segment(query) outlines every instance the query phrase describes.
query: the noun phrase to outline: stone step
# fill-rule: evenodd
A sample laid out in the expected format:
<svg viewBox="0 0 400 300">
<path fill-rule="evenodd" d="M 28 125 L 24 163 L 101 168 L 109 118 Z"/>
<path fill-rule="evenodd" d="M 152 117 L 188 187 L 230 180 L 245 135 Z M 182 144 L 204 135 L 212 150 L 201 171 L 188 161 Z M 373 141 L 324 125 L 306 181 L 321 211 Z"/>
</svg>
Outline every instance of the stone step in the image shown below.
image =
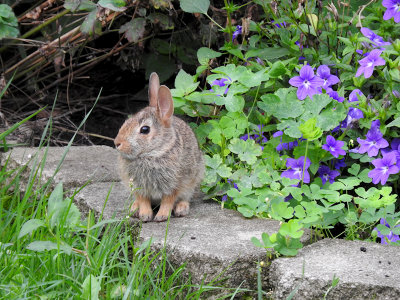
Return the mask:
<svg viewBox="0 0 400 300">
<path fill-rule="evenodd" d="M 334 300 L 350 299 L 355 300 L 374 299 L 391 300 L 400 298 L 400 252 L 398 247 L 360 241 L 353 241 L 325 239 L 301 249 L 296 257 L 275 259 L 272 263 L 270 269 L 271 283 L 274 289 L 275 299 L 286 299 L 293 290 L 298 289 L 293 299 L 322 299 L 331 285 L 334 275 L 339 279 L 339 284 L 328 293 L 327 299 Z"/>
<path fill-rule="evenodd" d="M 141 240 L 152 239 L 152 247 L 156 250 L 166 247 L 170 262 L 178 266 L 186 263 L 185 273 L 190 273 L 193 283 L 209 282 L 220 275 L 219 279 L 223 279 L 226 286 L 233 288 L 239 287 L 257 289 L 257 262 L 267 259 L 265 250 L 257 248 L 249 241 L 253 236 L 260 238 L 262 232 L 273 233 L 279 229 L 279 222 L 273 220 L 245 219 L 238 212 L 220 208 L 216 201 L 193 200 L 189 216 L 182 218 L 171 218 L 170 223 L 142 223 L 140 235 Z M 293 299 L 321 299 L 330 287 L 334 273 L 339 279 L 339 285 L 331 290 L 327 299 L 397 299 L 400 288 L 396 275 L 400 275 L 400 268 L 399 248 L 364 242 L 326 239 L 303 248 L 296 257 L 275 259 L 269 267 L 262 268 L 262 286 L 265 291 L 271 289 L 275 290 L 275 299 L 285 299 L 293 290 L 298 289 Z M 130 206 L 133 200 L 127 188 L 120 182 L 116 169 L 117 152 L 113 149 L 105 146 L 71 147 L 61 168 L 54 178 L 56 182 L 63 181 L 65 188 L 72 190 L 87 184 L 75 197 L 75 201 L 84 215 L 91 209 L 98 217 L 102 213 L 104 218 L 123 218 L 128 215 Z M 2 165 L 8 160 L 10 168 L 28 164 L 28 172 L 32 167 L 32 158 L 38 150 L 34 148 L 17 148 L 2 157 Z M 66 148 L 49 147 L 47 158 L 42 176 L 46 180 L 52 177 Z M 305 234 L 302 241 L 305 245 L 310 242 L 310 234 Z"/>
<path fill-rule="evenodd" d="M 80 146 L 75 146 L 70 148 L 66 155 L 62 165 L 58 172 L 54 175 L 61 159 L 66 151 L 66 147 L 49 147 L 47 152 L 46 148 L 39 150 L 36 148 L 15 148 L 1 156 L 1 166 L 8 162 L 8 168 L 13 169 L 27 164 L 27 168 L 24 173 L 24 177 L 27 178 L 32 169 L 38 166 L 46 154 L 45 164 L 42 173 L 42 182 L 46 181 L 54 176 L 54 181 L 58 182 L 62 181 L 66 190 L 67 189 L 81 186 L 89 182 L 108 182 L 119 181 L 119 177 L 116 169 L 117 155 L 116 151 L 112 148 L 107 146 L 96 146 L 92 147 Z"/>
</svg>

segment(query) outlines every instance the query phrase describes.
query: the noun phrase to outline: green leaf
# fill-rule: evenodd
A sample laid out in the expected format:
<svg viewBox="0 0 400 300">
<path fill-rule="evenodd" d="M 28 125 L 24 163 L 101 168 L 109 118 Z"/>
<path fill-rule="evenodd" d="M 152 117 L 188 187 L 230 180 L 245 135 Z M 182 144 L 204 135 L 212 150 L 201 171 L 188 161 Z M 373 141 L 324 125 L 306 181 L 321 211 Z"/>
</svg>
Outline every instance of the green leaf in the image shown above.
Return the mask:
<svg viewBox="0 0 400 300">
<path fill-rule="evenodd" d="M 16 28 L 5 24 L 1 24 L 0 22 L 0 40 L 4 38 L 17 37 L 18 37 L 19 33 L 19 30 Z"/>
<path fill-rule="evenodd" d="M 56 187 L 55 187 L 48 200 L 48 214 L 49 216 L 53 215 L 56 210 L 57 210 L 59 206 L 63 201 L 63 183 L 61 182 L 59 182 Z"/>
<path fill-rule="evenodd" d="M 257 247 L 263 248 L 264 247 L 262 243 L 261 244 L 260 240 L 255 237 L 252 237 L 251 240 L 253 244 Z"/>
<path fill-rule="evenodd" d="M 369 169 L 365 169 L 358 174 L 358 177 L 362 182 L 366 183 L 370 183 L 372 182 L 372 178 L 369 177 L 368 174 L 370 170 Z"/>
<path fill-rule="evenodd" d="M 147 17 L 150 22 L 154 24 L 158 24 L 162 29 L 163 30 L 171 30 L 175 28 L 175 25 L 171 18 L 165 14 L 155 12 L 153 13 L 152 13 Z"/>
<path fill-rule="evenodd" d="M 283 255 L 290 256 L 294 256 L 298 253 L 298 249 L 302 248 L 302 243 L 297 239 L 290 238 L 289 240 L 285 239 L 287 238 L 278 233 L 277 236 L 277 244 L 274 248 L 276 251 Z"/>
<path fill-rule="evenodd" d="M 308 120 L 304 123 L 299 126 L 299 130 L 302 132 L 304 138 L 310 141 L 316 140 L 317 139 L 321 137 L 323 133 L 321 129 L 322 128 L 317 127 L 316 124 L 317 121 L 315 117 Z"/>
<path fill-rule="evenodd" d="M 258 57 L 264 60 L 269 60 L 269 61 L 277 59 L 287 55 L 290 54 L 289 50 L 285 48 L 274 48 L 269 48 L 255 49 L 249 50 L 245 55 L 246 60 L 250 57 Z"/>
<path fill-rule="evenodd" d="M 89 0 L 66 0 L 64 3 L 64 8 L 71 10 L 73 12 L 80 10 L 89 11 L 96 9 L 96 4 L 95 4 Z"/>
<path fill-rule="evenodd" d="M 205 155 L 205 163 L 208 168 L 206 169 L 205 182 L 209 184 L 214 184 L 216 183 L 218 179 L 218 175 L 224 178 L 227 178 L 231 176 L 231 173 L 232 169 L 224 164 L 223 163 L 222 159 L 219 154 L 215 154 L 211 157 L 207 155 Z"/>
<path fill-rule="evenodd" d="M 327 107 L 327 105 L 333 101 L 332 97 L 331 99 L 327 94 L 315 94 L 311 100 L 308 96 L 304 101 L 303 100 L 305 112 L 303 116 L 301 117 L 305 120 L 307 120 L 312 117 L 315 117 L 320 114 L 320 113 L 323 109 Z"/>
<path fill-rule="evenodd" d="M 250 209 L 245 206 L 239 206 L 237 209 L 243 216 L 247 218 L 251 218 L 254 214 L 254 212 Z"/>
<path fill-rule="evenodd" d="M 277 61 L 274 63 L 273 64 L 268 72 L 268 76 L 272 78 L 277 78 L 285 74 L 286 72 L 286 68 L 284 64 L 280 61 Z"/>
<path fill-rule="evenodd" d="M 100 35 L 102 31 L 102 27 L 100 22 L 97 18 L 97 11 L 99 10 L 95 9 L 97 10 L 92 10 L 86 17 L 81 26 L 80 29 L 83 33 L 91 35 Z"/>
<path fill-rule="evenodd" d="M 177 75 L 175 79 L 175 85 L 176 89 L 179 89 L 183 91 L 184 95 L 190 94 L 192 92 L 198 87 L 199 83 L 200 82 L 194 82 L 194 77 L 187 73 L 182 69 L 181 69 Z"/>
<path fill-rule="evenodd" d="M 180 0 L 180 4 L 181 8 L 184 12 L 191 13 L 198 13 L 207 14 L 208 9 L 210 5 L 210 1 L 208 0 L 195 0 L 197 1 L 189 0 Z"/>
<path fill-rule="evenodd" d="M 216 58 L 221 56 L 222 54 L 222 53 L 215 51 L 206 47 L 201 47 L 197 52 L 197 56 L 198 60 L 201 65 L 205 65 L 208 64 L 210 59 Z"/>
<path fill-rule="evenodd" d="M 0 40 L 4 38 L 17 37 L 19 34 L 18 25 L 18 21 L 12 9 L 9 5 L 4 4 L 0 4 Z"/>
<path fill-rule="evenodd" d="M 348 171 L 349 173 L 355 176 L 357 176 L 357 173 L 358 175 L 360 169 L 360 165 L 355 163 L 348 169 Z"/>
<path fill-rule="evenodd" d="M 228 147 L 233 153 L 237 154 L 240 160 L 246 162 L 251 165 L 255 163 L 257 161 L 257 157 L 261 155 L 262 153 L 261 147 L 257 144 L 256 144 L 254 140 L 250 139 L 246 140 L 246 141 L 236 138 L 235 138 L 230 141 L 230 143 Z"/>
<path fill-rule="evenodd" d="M 393 121 L 386 125 L 386 127 L 391 127 L 395 126 L 396 127 L 400 127 L 400 117 L 397 118 L 393 120 Z"/>
<path fill-rule="evenodd" d="M 35 230 L 40 227 L 44 227 L 45 225 L 45 224 L 42 220 L 36 219 L 31 219 L 26 222 L 25 222 L 21 228 L 18 238 L 19 239 L 26 235 L 31 233 Z"/>
<path fill-rule="evenodd" d="M 58 249 L 58 244 L 50 241 L 34 241 L 26 246 L 26 249 L 38 252 L 41 252 L 55 250 L 59 249 L 63 252 L 69 255 L 72 253 L 72 247 L 68 245 L 64 244 L 60 244 Z"/>
<path fill-rule="evenodd" d="M 89 274 L 85 279 L 82 285 L 82 298 L 86 300 L 98 300 L 99 298 L 99 293 L 101 290 L 101 281 L 99 278 Z"/>
<path fill-rule="evenodd" d="M 136 18 L 126 23 L 120 27 L 119 32 L 120 34 L 123 33 L 126 39 L 130 42 L 136 42 L 143 37 L 145 30 L 146 20 L 143 18 Z"/>
<path fill-rule="evenodd" d="M 257 105 L 269 115 L 272 115 L 277 118 L 280 119 L 296 118 L 302 114 L 304 110 L 303 106 L 294 93 L 290 93 L 287 89 L 281 89 L 274 94 L 266 94 L 261 97 L 262 102 L 257 102 Z"/>
<path fill-rule="evenodd" d="M 259 71 L 256 73 L 251 72 L 248 68 L 247 71 L 242 73 L 238 80 L 241 83 L 245 86 L 251 88 L 249 87 L 253 87 L 260 86 L 262 82 L 267 81 L 269 78 L 268 74 L 266 74 L 264 69 Z"/>
<path fill-rule="evenodd" d="M 239 112 L 243 110 L 245 102 L 243 96 L 238 95 L 234 95 L 234 92 L 230 89 L 227 94 L 226 97 L 220 97 L 224 99 L 224 103 L 226 108 L 229 112 Z"/>
<path fill-rule="evenodd" d="M 287 206 L 290 204 L 287 202 L 281 202 L 279 203 L 274 203 L 271 205 L 271 209 L 270 214 L 272 218 L 282 221 L 284 219 L 289 219 L 293 217 L 294 208 Z"/>
<path fill-rule="evenodd" d="M 303 227 L 298 220 L 297 220 L 292 219 L 287 222 L 283 223 L 282 224 L 279 230 L 279 233 L 284 236 L 287 237 L 296 238 L 300 238 L 304 233 Z"/>
<path fill-rule="evenodd" d="M 124 0 L 99 0 L 97 4 L 102 7 L 107 8 L 113 11 L 116 11 L 121 12 L 127 9 L 125 6 L 126 4 Z"/>
</svg>

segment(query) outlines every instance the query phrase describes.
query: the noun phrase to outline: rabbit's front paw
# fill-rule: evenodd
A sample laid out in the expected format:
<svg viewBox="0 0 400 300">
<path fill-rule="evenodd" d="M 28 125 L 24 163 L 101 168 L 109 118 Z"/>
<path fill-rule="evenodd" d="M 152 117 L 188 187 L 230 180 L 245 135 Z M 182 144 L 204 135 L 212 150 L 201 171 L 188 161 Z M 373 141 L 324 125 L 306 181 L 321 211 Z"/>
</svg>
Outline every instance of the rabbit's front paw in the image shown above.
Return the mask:
<svg viewBox="0 0 400 300">
<path fill-rule="evenodd" d="M 187 201 L 181 201 L 177 203 L 174 209 L 174 216 L 178 217 L 182 217 L 188 215 L 189 211 L 189 202 Z"/>
</svg>

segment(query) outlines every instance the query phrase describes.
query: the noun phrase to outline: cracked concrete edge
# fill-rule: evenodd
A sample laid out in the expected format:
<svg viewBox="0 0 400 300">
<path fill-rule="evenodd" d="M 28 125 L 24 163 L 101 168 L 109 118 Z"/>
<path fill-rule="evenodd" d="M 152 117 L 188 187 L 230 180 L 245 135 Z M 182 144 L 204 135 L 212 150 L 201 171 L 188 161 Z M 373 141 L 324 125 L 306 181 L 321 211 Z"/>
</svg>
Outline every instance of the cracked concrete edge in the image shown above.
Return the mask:
<svg viewBox="0 0 400 300">
<path fill-rule="evenodd" d="M 0 165 L 3 166 L 8 162 L 7 170 L 19 169 L 24 171 L 21 174 L 22 182 L 21 189 L 26 189 L 26 183 L 31 175 L 37 172 L 36 183 L 42 184 L 50 180 L 53 187 L 58 181 L 63 181 L 64 189 L 72 189 L 77 188 L 89 182 L 106 182 L 119 181 L 118 173 L 116 169 L 117 155 L 116 151 L 112 148 L 107 146 L 73 146 L 66 153 L 67 147 L 55 147 L 43 148 L 39 150 L 36 148 L 13 148 L 1 157 Z M 65 153 L 64 160 L 60 169 L 56 172 L 58 166 Z M 46 153 L 46 161 L 43 163 L 43 158 Z"/>
<path fill-rule="evenodd" d="M 384 300 L 397 299 L 400 292 L 400 285 L 397 279 L 399 272 L 400 258 L 396 247 L 361 241 L 352 241 L 325 239 L 301 249 L 296 257 L 288 258 L 280 258 L 272 262 L 269 273 L 271 285 L 274 291 L 274 297 L 278 300 L 287 298 L 292 291 L 296 290 L 293 299 L 322 299 L 329 290 L 327 299 L 337 300 L 346 299 L 358 300 L 369 299 L 380 299 Z M 336 287 L 331 288 L 334 275 L 340 280 Z M 389 260 L 388 264 L 384 264 L 385 260 Z"/>
</svg>

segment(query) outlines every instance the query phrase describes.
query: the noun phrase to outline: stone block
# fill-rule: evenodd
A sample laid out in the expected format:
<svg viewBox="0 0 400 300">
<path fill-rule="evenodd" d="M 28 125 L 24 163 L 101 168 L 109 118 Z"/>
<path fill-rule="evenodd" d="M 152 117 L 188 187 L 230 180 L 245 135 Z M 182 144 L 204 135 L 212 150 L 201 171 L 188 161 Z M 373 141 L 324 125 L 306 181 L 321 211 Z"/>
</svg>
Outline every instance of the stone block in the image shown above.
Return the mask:
<svg viewBox="0 0 400 300">
<path fill-rule="evenodd" d="M 378 299 L 386 300 L 399 299 L 400 291 L 400 256 L 398 247 L 360 241 L 353 241 L 325 239 L 302 248 L 296 257 L 288 258 L 279 258 L 273 261 L 270 268 L 270 278 L 274 291 L 275 299 L 285 299 L 293 290 L 298 289 L 293 299 L 323 299 L 331 284 L 334 276 L 340 279 L 338 285 L 329 292 L 326 299 L 332 300 L 353 299 L 351 300 Z"/>
</svg>

